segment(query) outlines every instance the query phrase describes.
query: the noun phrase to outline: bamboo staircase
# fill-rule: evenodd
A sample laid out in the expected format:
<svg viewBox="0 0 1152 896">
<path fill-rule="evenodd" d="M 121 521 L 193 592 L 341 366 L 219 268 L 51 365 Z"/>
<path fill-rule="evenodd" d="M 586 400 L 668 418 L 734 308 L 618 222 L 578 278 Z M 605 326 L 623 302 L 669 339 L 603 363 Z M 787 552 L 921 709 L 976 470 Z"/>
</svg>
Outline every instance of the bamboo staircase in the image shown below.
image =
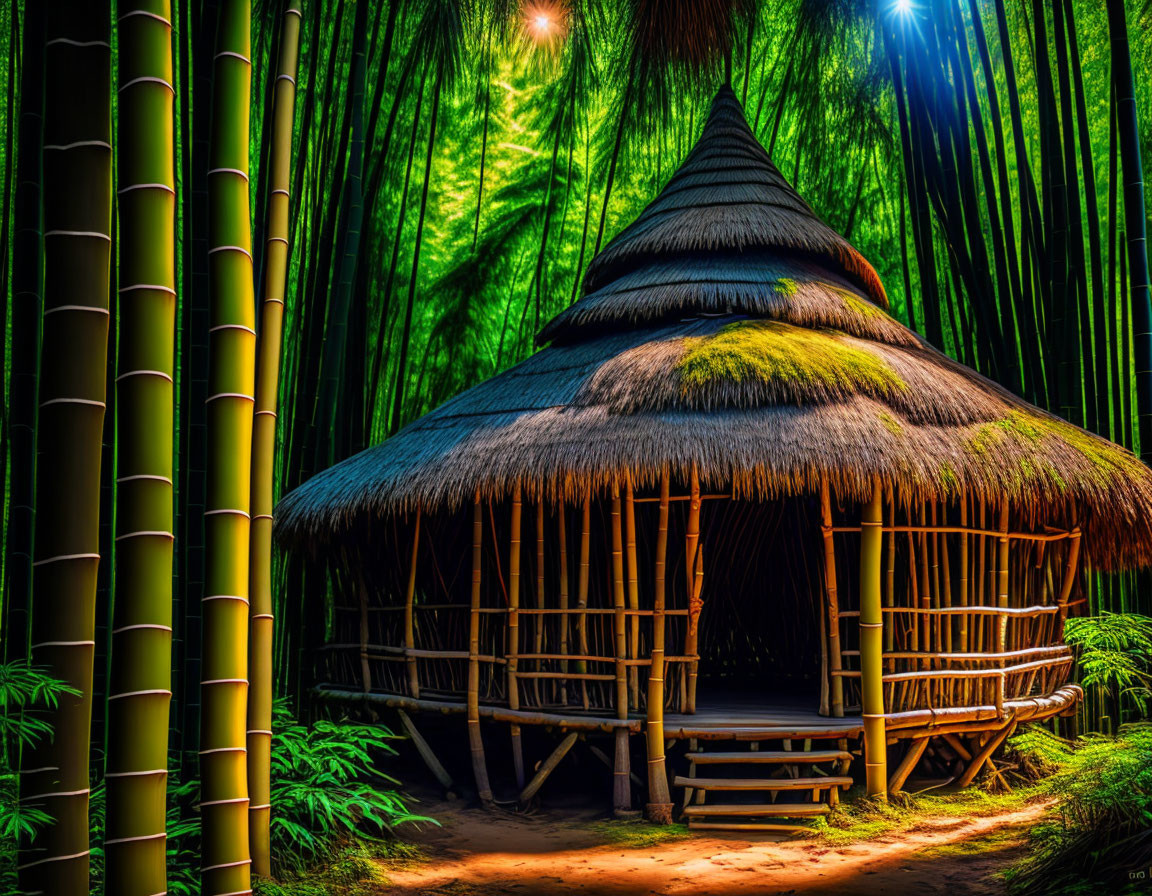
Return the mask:
<svg viewBox="0 0 1152 896">
<path fill-rule="evenodd" d="M 859 733 L 824 726 L 786 731 L 771 727 L 709 727 L 688 738 L 689 775 L 674 777 L 674 786 L 683 788 L 682 813 L 690 829 L 724 831 L 795 831 L 803 828 L 805 820 L 828 814 L 839 802 L 840 791 L 854 784 L 847 771 L 854 755 L 848 748 Z M 711 749 L 718 743 L 725 749 Z"/>
</svg>

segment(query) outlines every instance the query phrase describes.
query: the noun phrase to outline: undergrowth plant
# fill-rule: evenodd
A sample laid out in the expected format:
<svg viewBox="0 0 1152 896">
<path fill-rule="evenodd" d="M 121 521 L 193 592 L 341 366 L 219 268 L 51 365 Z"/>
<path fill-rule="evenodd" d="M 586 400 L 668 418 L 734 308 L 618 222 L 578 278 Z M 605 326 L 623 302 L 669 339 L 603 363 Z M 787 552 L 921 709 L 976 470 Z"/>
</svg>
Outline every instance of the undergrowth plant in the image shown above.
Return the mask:
<svg viewBox="0 0 1152 896">
<path fill-rule="evenodd" d="M 390 742 L 397 737 L 382 724 L 361 725 L 320 720 L 306 727 L 295 720 L 282 700 L 274 707 L 271 777 L 272 824 L 271 831 L 274 863 L 279 871 L 298 871 L 308 863 L 332 858 L 353 836 L 380 836 L 405 823 L 432 820 L 411 813 L 395 788 L 398 782 L 377 768 L 378 757 L 395 754 Z"/>
<path fill-rule="evenodd" d="M 78 693 L 72 687 L 18 660 L 0 665 L 0 892 L 16 892 L 16 861 L 18 844 L 21 840 L 32 842 L 39 831 L 52 822 L 51 817 L 37 807 L 23 806 L 19 803 L 17 764 L 20 750 L 52 736 L 51 726 L 36 714 L 36 710 L 54 708 L 62 697 Z"/>
<path fill-rule="evenodd" d="M 1033 850 L 1010 872 L 1009 881 L 1013 890 L 1021 894 L 1066 893 L 1118 892 L 1126 884 L 1130 870 L 1147 871 L 1152 862 L 1152 723 L 1124 725 L 1115 736 L 1091 733 L 1072 743 L 1035 726 L 1012 738 L 1011 747 L 1047 771 L 1038 784 L 1039 791 L 1058 800 L 1057 819 L 1033 830 Z"/>
<path fill-rule="evenodd" d="M 1115 709 L 1117 722 L 1147 718 L 1152 697 L 1152 618 L 1136 614 L 1116 614 L 1106 612 L 1098 616 L 1067 619 L 1064 640 L 1077 651 L 1082 684 L 1109 699 Z"/>
</svg>

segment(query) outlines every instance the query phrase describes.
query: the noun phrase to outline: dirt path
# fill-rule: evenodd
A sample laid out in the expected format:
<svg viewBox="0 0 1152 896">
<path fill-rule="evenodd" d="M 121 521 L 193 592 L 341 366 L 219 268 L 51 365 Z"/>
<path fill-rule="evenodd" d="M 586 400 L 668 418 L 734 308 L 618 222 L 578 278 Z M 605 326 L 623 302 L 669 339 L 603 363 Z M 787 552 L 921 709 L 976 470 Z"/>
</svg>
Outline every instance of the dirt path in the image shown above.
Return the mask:
<svg viewBox="0 0 1152 896">
<path fill-rule="evenodd" d="M 527 818 L 508 813 L 494 816 L 478 810 L 428 807 L 446 826 L 419 837 L 431 861 L 388 872 L 396 894 L 431 896 L 567 896 L 571 894 L 604 894 L 608 896 L 688 896 L 742 896 L 746 894 L 835 894 L 841 896 L 861 894 L 1002 894 L 1005 886 L 995 874 L 1021 854 L 1026 830 L 1042 816 L 1047 806 L 1036 803 L 1016 812 L 970 819 L 939 817 L 921 819 L 912 831 L 846 846 L 832 846 L 818 839 L 782 841 L 769 835 L 720 837 L 699 835 L 637 848 L 604 843 L 611 838 L 589 819 L 543 815 Z"/>
</svg>

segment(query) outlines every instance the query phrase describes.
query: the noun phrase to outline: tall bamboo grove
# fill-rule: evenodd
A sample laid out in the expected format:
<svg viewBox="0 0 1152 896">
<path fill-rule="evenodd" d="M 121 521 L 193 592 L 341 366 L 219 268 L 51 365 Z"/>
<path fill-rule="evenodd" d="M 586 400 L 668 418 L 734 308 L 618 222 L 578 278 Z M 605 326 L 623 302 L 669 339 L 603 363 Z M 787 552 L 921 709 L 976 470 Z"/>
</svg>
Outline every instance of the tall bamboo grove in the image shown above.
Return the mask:
<svg viewBox="0 0 1152 896">
<path fill-rule="evenodd" d="M 251 11 L 249 0 L 225 0 L 221 4 L 213 78 L 214 87 L 209 160 L 209 379 L 207 405 L 207 492 L 205 506 L 205 590 L 202 609 L 201 753 L 202 889 L 204 896 L 245 893 L 250 891 L 247 765 L 246 758 L 249 588 L 250 486 L 256 342 L 248 176 Z"/>
<path fill-rule="evenodd" d="M 24 751 L 21 758 L 21 802 L 45 810 L 56 821 L 22 850 L 19 862 L 20 885 L 27 892 L 74 896 L 89 893 L 89 756 L 99 536 L 101 452 L 105 408 L 111 236 L 110 10 L 107 3 L 94 0 L 54 0 L 45 4 L 45 37 L 43 161 L 44 291 L 43 334 L 39 380 L 39 419 L 33 571 L 31 661 L 79 691 L 45 715 L 55 734 Z"/>
<path fill-rule="evenodd" d="M 105 846 L 107 892 L 125 896 L 149 896 L 166 891 L 166 795 L 169 705 L 171 694 L 173 517 L 173 447 L 175 323 L 175 203 L 172 44 L 169 0 L 145 0 L 122 7 L 118 18 L 119 76 L 117 175 L 120 286 L 118 291 L 117 442 L 116 586 L 108 700 L 107 813 Z"/>
<path fill-rule="evenodd" d="M 270 842 L 270 759 L 273 687 L 272 516 L 277 400 L 285 290 L 289 252 L 289 229 L 292 137 L 301 14 L 300 0 L 290 0 L 284 15 L 273 104 L 273 122 L 265 253 L 265 275 L 261 302 L 252 447 L 251 543 L 249 642 L 250 682 L 247 713 L 248 784 L 251 802 L 249 809 L 249 836 L 253 873 L 266 876 L 271 873 Z"/>
</svg>

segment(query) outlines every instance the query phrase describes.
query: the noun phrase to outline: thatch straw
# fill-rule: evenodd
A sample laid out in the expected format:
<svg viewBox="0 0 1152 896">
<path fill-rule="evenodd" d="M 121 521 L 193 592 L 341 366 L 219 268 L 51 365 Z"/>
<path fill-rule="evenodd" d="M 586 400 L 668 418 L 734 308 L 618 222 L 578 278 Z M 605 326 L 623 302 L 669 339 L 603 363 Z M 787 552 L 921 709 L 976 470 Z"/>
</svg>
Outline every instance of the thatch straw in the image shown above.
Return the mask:
<svg viewBox="0 0 1152 896">
<path fill-rule="evenodd" d="M 277 511 L 280 538 L 323 545 L 364 516 L 459 507 L 476 498 L 504 497 L 518 484 L 529 502 L 541 496 L 581 503 L 588 488 L 604 493 L 627 471 L 638 490 L 655 488 L 665 468 L 683 485 L 696 466 L 703 488 L 763 498 L 819 490 L 825 477 L 841 499 L 867 499 L 874 476 L 912 500 L 946 500 L 965 495 L 997 505 L 1006 497 L 1037 525 L 1081 526 L 1086 554 L 1097 567 L 1112 568 L 1152 562 L 1152 472 L 1129 452 L 1040 410 L 938 352 L 876 306 L 885 299 L 865 260 L 807 211 L 748 133 L 734 98 L 726 89 L 718 98 L 704 136 L 660 199 L 591 264 L 588 281 L 593 291 L 543 331 L 553 343 L 525 361 L 456 397 L 378 445 L 316 476 L 284 499 Z M 751 160 L 758 165 L 757 188 L 780 194 L 774 200 L 718 212 L 726 227 L 741 217 L 752 236 L 723 235 L 723 251 L 711 258 L 700 254 L 701 208 L 681 201 L 709 171 L 729 172 Z M 789 259 L 780 240 L 767 244 L 763 235 L 786 221 L 803 256 Z M 656 244 L 648 238 L 665 224 L 639 226 L 662 216 L 672 202 L 679 232 Z M 742 262 L 735 246 L 754 246 L 757 253 Z"/>
<path fill-rule="evenodd" d="M 818 262 L 829 271 L 847 278 L 878 304 L 887 308 L 885 290 L 871 265 L 847 241 L 820 220 L 781 175 L 749 129 L 736 96 L 728 86 L 719 91 L 699 141 L 657 198 L 590 263 L 584 285 L 588 294 L 656 257 L 693 252 L 779 250 Z"/>
</svg>

